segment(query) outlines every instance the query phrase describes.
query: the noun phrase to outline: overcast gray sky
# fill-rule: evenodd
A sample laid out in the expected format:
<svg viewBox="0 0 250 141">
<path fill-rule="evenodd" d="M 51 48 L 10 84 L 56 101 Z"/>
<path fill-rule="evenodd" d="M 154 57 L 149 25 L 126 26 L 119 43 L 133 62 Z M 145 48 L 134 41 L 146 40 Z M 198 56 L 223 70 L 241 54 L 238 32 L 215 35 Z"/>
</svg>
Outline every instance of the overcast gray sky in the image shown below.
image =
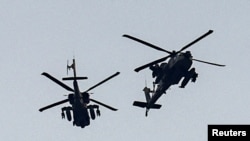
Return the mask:
<svg viewBox="0 0 250 141">
<path fill-rule="evenodd" d="M 160 0 L 156 1 L 135 0 L 119 1 L 109 0 L 101 1 L 93 0 L 89 1 L 83 0 L 0 0 L 0 43 L 1 71 L 0 75 L 1 81 L 0 95 L 1 101 L 0 117 L 1 133 L 0 137 L 2 140 L 41 141 L 59 140 L 63 141 L 74 140 L 90 140 L 95 141 L 106 140 L 115 141 L 140 140 L 147 141 L 156 140 L 161 141 L 165 140 L 178 141 L 196 141 L 207 140 L 207 124 L 250 124 L 249 80 L 250 40 L 250 2 L 246 0 L 217 0 L 203 1 L 197 0 L 183 1 L 179 0 L 167 1 Z M 134 100 L 145 100 L 142 89 L 145 85 L 145 79 L 150 87 L 152 81 L 151 72 L 147 69 L 137 73 L 132 70 L 146 63 L 167 55 L 121 36 L 124 34 L 129 34 L 157 45 L 167 50 L 178 50 L 185 45 L 211 29 L 215 32 L 190 48 L 194 58 L 228 65 L 223 68 L 202 64 L 197 62 L 193 63 L 199 75 L 196 83 L 189 83 L 185 89 L 179 89 L 177 85 L 171 87 L 167 94 L 162 96 L 158 103 L 163 105 L 160 110 L 151 110 L 145 119 L 145 109 L 131 106 Z M 65 95 L 69 93 L 40 74 L 45 71 L 59 79 L 66 76 L 66 60 L 71 59 L 75 56 L 77 65 L 77 75 L 88 76 L 89 80 L 78 82 L 82 92 L 117 71 L 122 72 L 119 76 L 90 92 L 94 93 L 91 97 L 120 109 L 116 113 L 101 107 L 102 116 L 91 122 L 91 125 L 85 128 L 73 127 L 72 123 L 61 119 L 61 105 L 41 113 L 37 110 L 48 104 L 64 99 Z M 71 86 L 73 82 L 64 82 Z"/>
</svg>

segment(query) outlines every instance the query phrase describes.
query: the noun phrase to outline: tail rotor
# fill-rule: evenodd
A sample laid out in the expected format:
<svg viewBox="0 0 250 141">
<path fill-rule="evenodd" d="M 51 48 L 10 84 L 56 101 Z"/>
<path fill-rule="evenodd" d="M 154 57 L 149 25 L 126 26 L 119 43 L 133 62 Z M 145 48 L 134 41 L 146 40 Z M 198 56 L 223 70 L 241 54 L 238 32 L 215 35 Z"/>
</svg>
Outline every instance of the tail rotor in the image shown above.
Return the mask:
<svg viewBox="0 0 250 141">
<path fill-rule="evenodd" d="M 68 76 L 68 72 L 72 67 L 74 70 L 74 63 L 71 65 L 69 65 L 69 60 L 67 60 L 67 74 Z"/>
</svg>

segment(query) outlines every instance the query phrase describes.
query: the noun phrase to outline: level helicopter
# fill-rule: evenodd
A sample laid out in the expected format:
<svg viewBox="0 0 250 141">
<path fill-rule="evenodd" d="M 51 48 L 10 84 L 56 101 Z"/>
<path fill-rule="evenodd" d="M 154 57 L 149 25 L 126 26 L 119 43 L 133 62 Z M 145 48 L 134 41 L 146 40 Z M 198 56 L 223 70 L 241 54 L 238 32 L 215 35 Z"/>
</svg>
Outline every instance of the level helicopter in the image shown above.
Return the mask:
<svg viewBox="0 0 250 141">
<path fill-rule="evenodd" d="M 75 59 L 73 59 L 73 62 L 71 66 L 67 65 L 67 72 L 68 74 L 68 70 L 72 69 L 75 76 L 71 77 L 67 77 L 62 79 L 63 80 L 73 80 L 73 88 L 70 87 L 55 78 L 49 74 L 45 72 L 41 74 L 45 76 L 65 89 L 74 93 L 69 94 L 67 98 L 63 100 L 49 105 L 39 109 L 40 112 L 67 102 L 71 103 L 70 104 L 70 106 L 64 107 L 61 109 L 62 111 L 61 115 L 64 120 L 65 116 L 65 112 L 66 114 L 67 120 L 70 121 L 72 120 L 72 116 L 71 113 L 73 113 L 73 124 L 74 126 L 78 126 L 82 128 L 89 125 L 90 123 L 90 116 L 93 121 L 97 116 L 100 116 L 101 112 L 100 114 L 99 105 L 103 106 L 113 111 L 117 111 L 117 109 L 98 101 L 91 98 L 90 99 L 90 95 L 89 91 L 106 82 L 107 81 L 120 74 L 120 72 L 117 72 L 109 77 L 100 82 L 83 92 L 80 91 L 77 80 L 83 80 L 88 78 L 86 77 L 80 77 L 76 75 L 76 68 Z M 95 103 L 97 104 L 90 104 L 90 101 Z"/>
<path fill-rule="evenodd" d="M 133 105 L 136 106 L 143 108 L 146 108 L 146 111 L 145 116 L 149 115 L 148 114 L 149 109 L 160 109 L 161 105 L 160 104 L 156 104 L 156 101 L 165 93 L 166 93 L 167 88 L 168 90 L 172 84 L 173 85 L 177 84 L 182 80 L 180 87 L 180 88 L 184 88 L 190 80 L 195 83 L 197 76 L 198 78 L 198 73 L 196 73 L 195 68 L 191 68 L 193 61 L 204 63 L 221 67 L 224 67 L 225 65 L 218 64 L 200 60 L 196 59 L 194 59 L 190 51 L 183 52 L 183 51 L 212 33 L 213 33 L 213 30 L 210 30 L 204 34 L 188 44 L 180 49 L 179 51 L 168 51 L 164 49 L 152 44 L 137 38 L 126 34 L 122 36 L 143 44 L 159 51 L 160 51 L 164 52 L 168 54 L 167 56 L 154 61 L 139 67 L 133 71 L 138 72 L 144 69 L 149 67 L 149 68 L 152 72 L 152 77 L 156 79 L 153 83 L 153 90 L 152 90 L 146 86 L 143 90 L 145 95 L 146 101 L 147 102 L 135 101 L 134 101 Z M 167 63 L 162 61 L 168 60 L 166 59 L 169 59 Z M 157 86 L 156 91 L 155 89 L 155 85 Z M 157 63 L 161 63 L 160 65 Z"/>
</svg>

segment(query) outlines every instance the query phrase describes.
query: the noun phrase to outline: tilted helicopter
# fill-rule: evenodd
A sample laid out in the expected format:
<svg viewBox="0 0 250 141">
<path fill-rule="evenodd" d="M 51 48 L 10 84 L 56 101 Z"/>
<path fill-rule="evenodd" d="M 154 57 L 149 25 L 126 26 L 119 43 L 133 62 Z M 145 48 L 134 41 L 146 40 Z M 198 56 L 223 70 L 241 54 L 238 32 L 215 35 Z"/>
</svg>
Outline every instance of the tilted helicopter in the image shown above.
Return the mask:
<svg viewBox="0 0 250 141">
<path fill-rule="evenodd" d="M 99 105 L 103 106 L 113 111 L 117 111 L 117 109 L 100 102 L 96 100 L 90 98 L 89 91 L 104 83 L 114 77 L 120 74 L 120 72 L 117 72 L 109 77 L 100 82 L 83 92 L 80 92 L 80 89 L 79 89 L 77 80 L 80 80 L 87 79 L 87 77 L 80 77 L 76 76 L 76 68 L 75 59 L 73 59 L 73 64 L 69 66 L 68 64 L 67 67 L 67 71 L 72 68 L 75 76 L 71 77 L 64 78 L 61 80 L 73 80 L 73 85 L 74 89 L 73 89 L 62 82 L 53 77 L 49 74 L 45 72 L 41 74 L 45 76 L 65 89 L 74 93 L 69 94 L 67 99 L 57 102 L 39 109 L 40 112 L 67 102 L 69 102 L 71 106 L 64 107 L 63 106 L 61 116 L 62 114 L 62 118 L 65 118 L 65 113 L 63 112 L 66 112 L 66 116 L 69 122 L 70 121 L 72 120 L 71 111 L 73 114 L 73 124 L 82 128 L 89 125 L 90 123 L 90 117 L 94 120 L 96 116 L 100 116 L 100 114 Z M 88 104 L 91 102 L 89 101 L 99 104 L 98 105 L 92 104 Z M 96 108 L 96 112 L 95 114 L 95 110 Z"/>
<path fill-rule="evenodd" d="M 163 93 L 166 93 L 166 90 L 172 85 L 178 84 L 181 80 L 183 77 L 180 88 L 184 88 L 189 81 L 195 82 L 197 77 L 198 77 L 198 73 L 195 72 L 195 68 L 190 68 L 192 65 L 192 61 L 194 61 L 222 67 L 226 65 L 224 65 L 213 63 L 208 62 L 196 59 L 193 58 L 190 51 L 182 52 L 191 46 L 204 38 L 210 34 L 213 33 L 213 30 L 210 30 L 204 34 L 188 44 L 182 48 L 178 51 L 173 51 L 171 52 L 152 44 L 129 35 L 124 34 L 123 37 L 125 37 L 133 40 L 143 44 L 160 51 L 165 52 L 169 54 L 167 56 L 149 63 L 139 67 L 134 70 L 137 72 L 149 67 L 150 70 L 152 70 L 152 78 L 156 78 L 153 84 L 153 90 L 149 90 L 151 89 L 146 87 L 143 90 L 145 94 L 146 100 L 146 102 L 134 101 L 133 105 L 136 106 L 143 108 L 146 108 L 146 114 L 145 114 L 147 117 L 149 109 L 160 109 L 162 105 L 158 104 L 155 104 L 157 100 L 161 97 Z M 168 63 L 164 62 L 163 64 L 162 62 L 168 59 L 169 57 Z M 155 91 L 155 84 L 157 84 L 157 87 Z M 157 63 L 161 63 L 160 65 Z"/>
</svg>

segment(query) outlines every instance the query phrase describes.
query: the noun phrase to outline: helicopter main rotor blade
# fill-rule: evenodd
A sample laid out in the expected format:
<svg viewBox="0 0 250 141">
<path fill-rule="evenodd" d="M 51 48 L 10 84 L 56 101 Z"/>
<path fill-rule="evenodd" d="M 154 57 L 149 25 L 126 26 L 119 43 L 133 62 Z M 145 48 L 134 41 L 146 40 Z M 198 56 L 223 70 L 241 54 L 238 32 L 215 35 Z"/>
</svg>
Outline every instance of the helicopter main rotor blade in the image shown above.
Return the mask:
<svg viewBox="0 0 250 141">
<path fill-rule="evenodd" d="M 165 57 L 149 63 L 135 69 L 134 71 L 139 72 L 139 71 L 144 69 L 153 65 L 161 62 L 166 60 L 168 58 L 172 56 L 174 56 L 179 53 L 196 43 L 204 38 L 210 34 L 213 33 L 213 30 L 210 30 L 195 40 L 188 44 L 182 48 L 177 52 L 171 52 L 161 48 L 149 43 L 139 39 L 126 34 L 124 35 L 123 36 L 141 43 L 145 45 L 149 46 L 160 51 L 161 51 L 171 54 Z M 217 64 L 207 62 L 205 63 L 216 65 L 220 66 L 218 65 L 220 64 Z"/>
<path fill-rule="evenodd" d="M 60 101 L 52 104 L 44 107 L 38 110 L 41 112 L 48 109 L 56 106 L 64 103 L 70 101 L 67 99 Z"/>
<path fill-rule="evenodd" d="M 138 72 L 144 69 L 153 65 L 161 62 L 164 61 L 172 55 L 168 55 L 168 56 L 162 58 L 149 63 L 139 67 L 134 70 L 136 72 Z"/>
<path fill-rule="evenodd" d="M 55 78 L 49 74 L 45 72 L 44 72 L 41 74 L 47 77 L 51 80 L 59 85 L 69 91 L 74 92 L 74 90 L 65 84 Z"/>
<path fill-rule="evenodd" d="M 179 53 L 191 46 L 204 38 L 210 34 L 213 33 L 213 30 L 209 30 L 209 31 L 198 38 L 185 46 L 180 50 L 176 53 Z"/>
<path fill-rule="evenodd" d="M 198 62 L 199 62 L 208 64 L 217 66 L 224 67 L 225 65 L 218 64 L 204 61 L 196 59 L 191 59 Z"/>
<path fill-rule="evenodd" d="M 116 72 L 116 73 L 107 78 L 93 86 L 84 92 L 87 92 L 91 90 L 104 83 L 114 77 L 120 74 L 120 72 Z"/>
<path fill-rule="evenodd" d="M 117 111 L 118 109 L 112 107 L 103 103 L 93 99 L 90 99 L 90 101 L 94 102 L 100 105 L 102 105 L 102 106 L 114 111 Z"/>
<path fill-rule="evenodd" d="M 133 40 L 141 43 L 148 46 L 160 51 L 166 52 L 167 53 L 172 54 L 172 52 L 168 51 L 157 46 L 142 40 L 129 35 L 124 34 L 123 37 L 126 37 Z"/>
</svg>

